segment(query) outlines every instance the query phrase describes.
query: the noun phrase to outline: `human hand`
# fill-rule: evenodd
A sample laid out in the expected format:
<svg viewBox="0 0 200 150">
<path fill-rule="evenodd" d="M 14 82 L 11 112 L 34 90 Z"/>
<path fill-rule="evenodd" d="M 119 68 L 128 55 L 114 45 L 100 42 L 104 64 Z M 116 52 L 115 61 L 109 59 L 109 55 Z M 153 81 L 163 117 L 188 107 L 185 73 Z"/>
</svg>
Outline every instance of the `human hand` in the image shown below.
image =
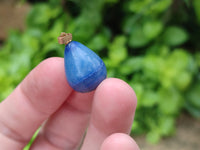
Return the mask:
<svg viewBox="0 0 200 150">
<path fill-rule="evenodd" d="M 128 136 L 134 116 L 136 105 L 136 97 L 132 89 L 124 82 L 118 79 L 111 78 L 103 81 L 94 92 L 86 93 L 80 93 L 73 91 L 66 81 L 64 70 L 64 62 L 62 58 L 51 58 L 44 61 L 35 68 L 29 74 L 5 100 L 0 105 L 0 150 L 22 150 L 24 146 L 28 143 L 35 131 L 42 125 L 40 132 L 38 136 L 30 149 L 33 150 L 61 150 L 65 149 L 70 150 L 74 150 L 79 148 L 81 142 L 83 143 L 80 149 L 83 150 L 139 150 L 138 146 L 130 136 Z M 83 141 L 82 140 L 87 129 L 86 135 Z"/>
</svg>

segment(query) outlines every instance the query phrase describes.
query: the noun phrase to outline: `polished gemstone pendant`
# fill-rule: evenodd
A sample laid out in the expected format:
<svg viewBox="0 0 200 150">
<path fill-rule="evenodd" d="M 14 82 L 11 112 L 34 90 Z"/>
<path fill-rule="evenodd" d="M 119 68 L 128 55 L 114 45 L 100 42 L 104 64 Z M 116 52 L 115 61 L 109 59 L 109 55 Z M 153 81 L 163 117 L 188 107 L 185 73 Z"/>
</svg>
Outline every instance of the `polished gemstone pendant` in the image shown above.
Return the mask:
<svg viewBox="0 0 200 150">
<path fill-rule="evenodd" d="M 96 88 L 106 77 L 106 73 L 107 73 L 105 65 L 101 58 L 91 50 L 87 47 L 80 43 L 75 41 L 72 41 L 72 36 L 71 34 L 61 33 L 61 34 L 58 39 L 59 44 L 66 44 L 64 56 L 65 72 L 67 80 L 70 86 L 76 91 L 86 93 L 84 92 L 89 92 L 96 89 Z"/>
</svg>

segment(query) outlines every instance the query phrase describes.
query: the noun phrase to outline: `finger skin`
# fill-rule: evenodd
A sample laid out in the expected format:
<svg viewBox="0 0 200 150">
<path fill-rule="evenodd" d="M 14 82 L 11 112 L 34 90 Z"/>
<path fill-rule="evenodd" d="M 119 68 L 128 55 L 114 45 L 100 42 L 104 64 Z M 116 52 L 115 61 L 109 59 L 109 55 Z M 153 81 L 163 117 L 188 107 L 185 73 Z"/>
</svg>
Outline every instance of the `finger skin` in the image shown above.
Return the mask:
<svg viewBox="0 0 200 150">
<path fill-rule="evenodd" d="M 31 150 L 35 150 L 40 149 L 41 146 L 43 150 L 56 149 L 54 148 L 62 149 L 66 149 L 73 150 L 77 149 L 81 142 L 88 124 L 90 116 L 91 108 L 92 101 L 94 92 L 86 93 L 73 92 L 73 93 L 66 102 L 62 105 L 60 109 L 51 116 L 43 127 L 39 135 L 34 143 L 31 148 Z"/>
<path fill-rule="evenodd" d="M 13 92 L 11 95 L 0 104 L 0 133 L 5 137 L 11 140 L 11 141 L 15 141 L 16 144 L 7 144 L 7 150 L 13 149 L 17 150 L 21 150 L 26 144 L 40 125 L 61 106 L 73 90 L 71 88 L 68 84 L 65 76 L 64 69 L 64 60 L 61 58 L 51 58 L 46 60 L 39 64 L 36 68 L 32 70 L 29 74 L 22 82 Z M 6 141 L 1 135 L 0 138 L 0 149 L 4 149 Z"/>
<path fill-rule="evenodd" d="M 114 134 L 113 134 L 106 138 L 101 146 L 100 150 L 139 150 L 139 148 L 135 141 L 129 136 L 126 134 L 120 133 L 116 133 Z"/>
<path fill-rule="evenodd" d="M 96 150 L 100 149 L 100 146 L 105 139 L 105 138 L 114 133 L 124 133 L 128 134 L 130 131 L 132 124 L 136 107 L 137 99 L 136 101 L 136 96 L 134 92 L 130 86 L 122 80 L 113 78 L 109 78 L 109 79 L 104 80 L 99 86 L 96 91 L 94 97 L 91 118 L 91 122 L 90 122 L 86 137 L 81 150 Z"/>
<path fill-rule="evenodd" d="M 42 131 L 31 148 L 31 150 L 37 150 L 42 146 L 43 150 L 50 149 L 54 149 L 55 147 L 61 149 L 67 149 L 74 150 L 78 147 L 83 136 L 85 130 L 88 123 L 91 109 L 91 105 L 93 96 L 93 93 L 85 93 L 85 94 L 74 92 L 69 98 L 62 106 L 47 122 L 43 128 Z M 111 113 L 105 116 L 111 115 L 112 119 L 118 117 L 117 112 L 121 113 L 120 112 L 124 111 L 123 115 L 127 114 L 126 117 L 130 119 L 127 125 L 128 120 L 111 126 L 114 129 L 108 129 L 108 131 L 105 131 L 109 125 L 103 122 L 101 131 L 103 130 L 106 132 L 113 132 L 114 130 L 123 131 L 128 133 L 132 122 L 134 110 L 133 107 L 135 107 L 135 101 L 131 99 L 135 98 L 132 89 L 126 84 L 122 81 L 118 79 L 113 79 L 111 78 L 104 81 L 103 82 L 104 85 L 102 90 L 97 90 L 94 95 L 98 95 L 98 98 L 106 98 L 106 93 L 108 97 L 112 93 L 116 95 L 120 99 L 115 101 L 120 103 L 121 99 L 125 103 L 124 108 L 116 107 L 116 113 Z M 98 124 L 101 124 L 103 118 L 99 118 L 98 114 L 95 122 Z M 109 101 L 105 101 L 105 105 L 109 105 Z M 105 111 L 101 109 L 101 114 Z M 129 99 L 126 99 L 126 94 Z M 115 88 L 119 86 L 119 89 Z M 116 121 L 120 121 L 118 118 Z M 88 141 L 91 143 L 94 141 Z M 110 92 L 107 90 L 110 89 Z M 123 100 L 124 99 L 128 100 Z M 108 107 L 111 108 L 113 107 Z"/>
</svg>

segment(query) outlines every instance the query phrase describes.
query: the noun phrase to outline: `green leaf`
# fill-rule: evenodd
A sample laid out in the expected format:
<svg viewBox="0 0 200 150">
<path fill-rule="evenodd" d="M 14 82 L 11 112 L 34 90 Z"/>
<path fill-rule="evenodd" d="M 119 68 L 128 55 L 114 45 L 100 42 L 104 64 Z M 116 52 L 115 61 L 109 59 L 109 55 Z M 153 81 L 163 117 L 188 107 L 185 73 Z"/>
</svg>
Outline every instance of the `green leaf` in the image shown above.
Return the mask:
<svg viewBox="0 0 200 150">
<path fill-rule="evenodd" d="M 159 100 L 159 95 L 154 91 L 148 90 L 147 89 L 143 95 L 142 99 L 140 100 L 143 102 L 141 102 L 143 106 L 148 107 L 152 107 L 156 105 Z"/>
<path fill-rule="evenodd" d="M 139 13 L 139 12 L 143 11 L 143 9 L 147 7 L 149 4 L 149 3 L 153 1 L 154 0 L 131 0 L 133 1 L 129 1 L 128 6 L 128 8 L 130 11 Z"/>
<path fill-rule="evenodd" d="M 105 36 L 101 35 L 103 34 L 99 34 L 95 36 L 90 42 L 87 46 L 88 47 L 91 49 L 95 51 L 99 51 L 106 47 L 106 46 L 108 43 L 108 41 Z"/>
<path fill-rule="evenodd" d="M 120 0 L 105 0 L 106 3 L 110 3 L 114 4 L 118 2 Z"/>
<path fill-rule="evenodd" d="M 188 102 L 186 102 L 185 107 L 190 114 L 194 117 L 198 119 L 200 119 L 200 109 L 194 106 Z"/>
<path fill-rule="evenodd" d="M 132 27 L 132 31 L 129 39 L 128 44 L 130 47 L 137 48 L 145 46 L 147 43 L 148 45 L 149 39 L 149 37 L 148 39 L 146 35 L 145 35 L 143 30 L 141 26 L 137 25 Z"/>
<path fill-rule="evenodd" d="M 191 6 L 191 0 L 184 0 L 184 1 L 188 8 L 189 7 Z"/>
<path fill-rule="evenodd" d="M 159 111 L 163 113 L 163 114 L 170 115 L 176 115 L 181 111 L 179 111 L 183 105 L 183 99 L 179 92 L 178 90 L 177 92 L 177 90 L 173 88 L 169 89 L 168 89 L 163 88 L 159 89 L 158 93 L 160 97 L 159 100 L 160 98 L 159 105 Z"/>
<path fill-rule="evenodd" d="M 119 72 L 122 74 L 127 75 L 132 73 L 136 71 L 140 71 L 138 70 L 142 69 L 143 63 L 143 57 L 134 57 L 130 58 L 124 61 L 126 62 L 122 63 L 121 67 L 119 68 Z"/>
<path fill-rule="evenodd" d="M 151 13 L 155 12 L 153 13 L 159 13 L 163 12 L 168 8 L 169 8 L 173 1 L 174 0 L 154 0 L 153 6 L 152 4 L 149 10 L 150 14 Z"/>
<path fill-rule="evenodd" d="M 188 40 L 189 36 L 188 34 L 183 28 L 175 26 L 170 26 L 172 27 L 168 27 L 165 32 L 163 38 L 164 41 L 167 45 L 174 46 L 180 45 L 184 43 Z"/>
<path fill-rule="evenodd" d="M 163 67 L 164 61 L 162 58 L 158 57 L 155 55 L 148 54 L 150 55 L 146 55 L 144 59 L 143 68 L 143 70 L 146 76 L 150 77 L 152 79 L 158 80 L 159 75 L 160 71 Z"/>
<path fill-rule="evenodd" d="M 198 81 L 196 82 L 195 83 L 187 93 L 186 95 L 187 99 L 190 103 L 191 105 L 197 107 L 195 108 L 199 108 L 200 111 L 200 82 Z"/>
<path fill-rule="evenodd" d="M 167 88 L 168 87 L 172 86 L 176 86 L 179 90 L 183 91 L 187 89 L 191 83 L 193 74 L 196 72 L 196 64 L 194 64 L 194 61 L 190 54 L 185 51 L 186 50 L 180 49 L 175 49 L 166 59 L 165 57 L 165 62 L 163 65 L 163 66 L 160 71 L 159 79 L 163 86 Z"/>
<path fill-rule="evenodd" d="M 46 37 L 46 40 L 53 39 L 54 39 L 55 42 L 57 42 L 57 40 L 58 34 L 59 34 L 64 31 L 64 24 L 63 20 L 59 19 L 54 23 L 54 24 L 49 32 L 46 33 L 48 33 Z M 47 43 L 48 43 L 48 41 L 44 41 Z"/>
<path fill-rule="evenodd" d="M 200 69 L 200 52 L 196 52 L 195 57 L 196 64 L 197 64 Z"/>
<path fill-rule="evenodd" d="M 44 46 L 42 53 L 41 51 L 41 55 L 46 58 L 49 57 L 54 57 L 58 56 L 59 57 L 63 57 L 64 53 L 63 55 L 63 47 L 57 43 L 51 42 L 47 44 Z"/>
<path fill-rule="evenodd" d="M 153 39 L 158 36 L 161 32 L 163 28 L 163 26 L 162 22 L 156 21 L 151 21 L 146 23 L 145 23 L 143 27 L 144 34 L 147 38 L 152 39 Z"/>
<path fill-rule="evenodd" d="M 32 8 L 28 15 L 27 20 L 28 27 L 36 27 L 36 26 L 44 29 L 45 28 L 48 26 L 48 22 L 50 21 L 51 15 L 51 10 L 47 4 L 39 4 L 37 5 L 36 5 L 33 7 Z"/>
<path fill-rule="evenodd" d="M 10 36 L 8 38 L 8 42 L 7 40 L 9 47 L 10 45 L 9 49 L 10 48 L 9 50 L 13 52 L 16 51 L 14 52 L 18 51 L 21 51 L 22 49 L 22 44 L 21 35 L 19 31 L 11 30 L 9 34 Z"/>
<path fill-rule="evenodd" d="M 199 24 L 200 24 L 200 8 L 199 10 L 200 6 L 200 1 L 198 0 L 193 0 L 193 6 L 198 20 Z"/>
<path fill-rule="evenodd" d="M 73 35 L 73 39 L 81 42 L 86 42 L 84 41 L 89 40 L 94 33 L 96 29 L 96 28 L 100 23 L 100 17 L 98 13 L 96 14 L 95 14 L 88 16 L 87 14 L 83 14 L 76 19 L 71 21 L 70 22 L 68 25 L 68 32 L 72 33 Z"/>
<path fill-rule="evenodd" d="M 182 90 L 186 90 L 189 86 L 192 80 L 192 74 L 190 72 L 182 71 L 184 72 L 180 72 L 175 76 L 174 81 L 174 82 L 178 89 L 184 91 Z"/>
<path fill-rule="evenodd" d="M 142 97 L 144 93 L 144 85 L 140 83 L 132 82 L 130 84 L 131 86 L 134 90 L 136 94 L 138 101 L 137 105 L 139 108 L 142 104 Z"/>
<path fill-rule="evenodd" d="M 157 14 L 163 12 L 170 6 L 173 1 L 171 0 L 133 0 L 129 2 L 127 6 L 129 11 L 137 13 L 142 13 L 146 15 L 152 15 Z"/>
<path fill-rule="evenodd" d="M 45 28 L 46 30 L 49 25 L 50 25 L 51 19 L 55 18 L 62 13 L 62 9 L 60 7 L 53 5 L 55 6 L 51 6 L 46 3 L 42 3 L 34 5 L 28 15 L 27 19 L 27 23 L 28 27 L 32 27 L 36 28 L 37 27 L 41 29 L 42 27 L 43 31 Z"/>
<path fill-rule="evenodd" d="M 154 144 L 158 143 L 161 137 L 160 133 L 158 131 L 154 130 L 155 131 L 151 131 L 147 133 L 146 137 L 147 141 L 153 144 Z"/>
<path fill-rule="evenodd" d="M 98 34 L 94 36 L 95 37 L 91 39 L 91 41 L 87 44 L 87 48 L 88 47 L 93 50 L 95 51 L 99 51 L 107 47 L 109 43 L 110 38 L 111 34 L 110 36 L 110 30 L 105 28 L 105 29 L 102 30 L 101 33 Z"/>
<path fill-rule="evenodd" d="M 164 66 L 168 69 L 170 69 L 170 68 L 176 71 L 176 74 L 181 71 L 183 71 L 189 69 L 190 58 L 191 58 L 190 54 L 185 51 L 186 50 L 180 49 L 174 49 L 174 50 L 165 61 L 166 61 L 165 65 L 167 66 Z"/>
<path fill-rule="evenodd" d="M 125 45 L 126 43 L 126 37 L 124 36 L 118 36 L 116 37 L 115 37 L 114 41 L 109 45 L 108 50 L 109 48 L 109 54 L 108 52 L 109 57 L 112 62 L 113 65 L 116 66 L 120 64 L 118 63 L 120 63 L 127 58 L 127 49 Z"/>
<path fill-rule="evenodd" d="M 174 130 L 175 121 L 173 117 L 169 116 L 162 116 L 164 117 L 160 117 L 159 122 L 159 129 L 161 134 L 165 136 L 168 136 L 173 134 L 175 129 Z"/>
</svg>

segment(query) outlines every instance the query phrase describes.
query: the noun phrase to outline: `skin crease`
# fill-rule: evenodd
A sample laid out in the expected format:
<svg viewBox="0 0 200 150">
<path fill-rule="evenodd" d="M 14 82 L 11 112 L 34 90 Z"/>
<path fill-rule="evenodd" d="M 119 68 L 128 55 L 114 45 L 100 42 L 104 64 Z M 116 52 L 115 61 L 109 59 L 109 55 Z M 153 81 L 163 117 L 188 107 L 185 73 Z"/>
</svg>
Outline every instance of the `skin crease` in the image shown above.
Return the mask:
<svg viewBox="0 0 200 150">
<path fill-rule="evenodd" d="M 50 58 L 40 63 L 37 67 L 30 72 L 27 76 L 5 100 L 0 105 L 0 149 L 5 150 L 22 150 L 24 146 L 28 143 L 34 132 L 42 125 L 40 133 L 30 149 L 33 150 L 76 150 L 80 145 L 86 129 L 88 130 L 80 150 L 106 150 L 115 149 L 116 144 L 122 150 L 138 150 L 139 148 L 132 138 L 128 136 L 134 116 L 137 101 L 135 94 L 128 84 L 119 79 L 112 78 L 106 79 L 99 85 L 95 91 L 88 93 L 80 93 L 73 91 L 66 81 L 64 70 L 64 62 L 63 58 Z"/>
</svg>

